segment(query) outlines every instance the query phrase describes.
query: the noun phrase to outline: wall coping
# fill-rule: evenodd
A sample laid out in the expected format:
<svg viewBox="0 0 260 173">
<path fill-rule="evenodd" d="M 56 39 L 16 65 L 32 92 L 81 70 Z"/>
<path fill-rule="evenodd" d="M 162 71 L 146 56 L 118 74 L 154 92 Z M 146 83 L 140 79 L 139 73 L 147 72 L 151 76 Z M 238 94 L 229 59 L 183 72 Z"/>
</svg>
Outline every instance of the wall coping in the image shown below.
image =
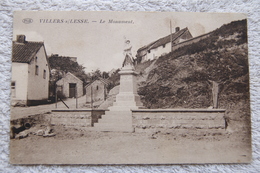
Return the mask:
<svg viewBox="0 0 260 173">
<path fill-rule="evenodd" d="M 55 109 L 51 111 L 54 112 L 85 112 L 100 111 L 108 111 L 108 109 Z"/>
<path fill-rule="evenodd" d="M 135 112 L 223 112 L 223 113 L 227 110 L 225 109 L 133 109 L 130 111 Z"/>
<path fill-rule="evenodd" d="M 132 112 L 223 112 L 223 113 L 227 110 L 225 109 L 131 109 Z M 51 111 L 54 112 L 83 112 L 100 111 L 110 111 L 107 109 L 55 109 Z"/>
</svg>

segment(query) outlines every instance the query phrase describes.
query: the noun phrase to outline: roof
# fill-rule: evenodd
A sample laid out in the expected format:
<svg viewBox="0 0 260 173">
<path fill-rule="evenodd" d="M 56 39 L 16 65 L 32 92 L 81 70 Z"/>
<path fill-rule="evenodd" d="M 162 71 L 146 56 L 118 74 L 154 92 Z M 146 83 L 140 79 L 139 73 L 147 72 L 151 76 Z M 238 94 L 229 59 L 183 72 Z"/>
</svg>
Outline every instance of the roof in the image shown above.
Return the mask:
<svg viewBox="0 0 260 173">
<path fill-rule="evenodd" d="M 103 83 L 107 85 L 111 82 L 110 81 L 106 79 L 99 77 L 98 80 L 99 80 Z"/>
<path fill-rule="evenodd" d="M 79 78 L 72 74 L 73 73 L 68 72 L 63 78 L 66 78 L 66 76 L 70 75 L 77 80 L 83 83 L 83 81 L 79 79 Z"/>
<path fill-rule="evenodd" d="M 181 36 L 187 31 L 188 31 L 188 30 L 187 26 L 186 28 L 180 30 L 176 32 L 165 37 L 159 39 L 139 49 L 138 48 L 138 52 L 144 50 L 144 49 L 148 49 L 149 50 L 154 49 L 161 46 L 166 44 L 170 42 L 171 40 L 171 35 L 172 37 L 172 41 L 174 41 Z"/>
<path fill-rule="evenodd" d="M 99 79 L 97 79 L 91 83 L 85 86 L 85 88 L 86 88 L 91 85 L 96 81 L 100 81 L 107 86 L 110 84 L 110 81 L 106 79 L 99 77 L 97 78 Z"/>
<path fill-rule="evenodd" d="M 29 63 L 31 61 L 34 56 L 44 44 L 43 42 L 35 42 L 27 41 L 23 43 L 19 43 L 15 41 L 13 41 L 12 58 L 12 62 Z"/>
</svg>

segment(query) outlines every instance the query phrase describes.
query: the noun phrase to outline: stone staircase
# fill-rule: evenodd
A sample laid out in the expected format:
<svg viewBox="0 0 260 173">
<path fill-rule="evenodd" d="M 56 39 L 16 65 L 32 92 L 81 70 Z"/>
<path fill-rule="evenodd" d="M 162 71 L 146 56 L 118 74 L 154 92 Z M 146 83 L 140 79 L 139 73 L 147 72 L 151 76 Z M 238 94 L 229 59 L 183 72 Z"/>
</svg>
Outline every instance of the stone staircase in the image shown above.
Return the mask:
<svg viewBox="0 0 260 173">
<path fill-rule="evenodd" d="M 99 131 L 112 131 L 119 132 L 117 131 L 124 132 L 133 132 L 134 130 L 133 126 L 132 125 L 132 111 L 128 110 L 123 111 L 121 110 L 119 111 L 107 111 L 104 113 L 106 114 L 101 116 L 101 119 L 98 119 L 98 123 L 94 123 L 94 130 Z"/>
<path fill-rule="evenodd" d="M 99 122 L 94 124 L 94 129 L 97 131 L 107 131 L 128 132 L 133 132 L 134 130 L 132 122 L 132 113 L 131 109 L 138 109 L 143 106 L 140 99 L 139 95 L 137 93 L 136 78 L 137 74 L 132 66 L 126 66 L 122 68 L 123 69 L 119 72 L 120 76 L 120 85 L 119 92 L 116 96 L 116 100 L 111 107 L 107 108 L 110 110 L 105 112 L 105 115 L 102 115 L 102 118 L 97 121 Z"/>
</svg>

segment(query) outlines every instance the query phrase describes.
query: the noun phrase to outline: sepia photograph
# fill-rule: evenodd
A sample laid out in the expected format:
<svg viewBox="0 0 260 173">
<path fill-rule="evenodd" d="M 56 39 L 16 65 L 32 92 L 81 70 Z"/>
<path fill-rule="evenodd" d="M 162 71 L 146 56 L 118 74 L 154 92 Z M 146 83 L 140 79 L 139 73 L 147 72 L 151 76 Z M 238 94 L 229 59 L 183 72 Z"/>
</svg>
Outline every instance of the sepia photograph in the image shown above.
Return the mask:
<svg viewBox="0 0 260 173">
<path fill-rule="evenodd" d="M 11 90 L 10 141 L 10 163 L 26 165 L 35 164 L 148 164 L 196 164 L 219 163 L 250 163 L 252 158 L 248 52 L 247 25 L 247 15 L 239 13 L 164 12 L 119 12 L 95 11 L 15 11 L 13 15 L 12 65 Z"/>
</svg>

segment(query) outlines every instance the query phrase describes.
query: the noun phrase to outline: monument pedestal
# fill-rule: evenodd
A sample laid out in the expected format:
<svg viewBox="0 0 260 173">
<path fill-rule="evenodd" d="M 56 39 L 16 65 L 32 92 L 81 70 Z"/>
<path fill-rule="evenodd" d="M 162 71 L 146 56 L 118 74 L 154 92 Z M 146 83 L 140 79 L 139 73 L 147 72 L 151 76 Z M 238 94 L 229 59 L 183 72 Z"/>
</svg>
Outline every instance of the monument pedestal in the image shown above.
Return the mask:
<svg viewBox="0 0 260 173">
<path fill-rule="evenodd" d="M 132 113 L 131 109 L 138 109 L 143 107 L 142 103 L 141 103 L 139 95 L 137 93 L 136 78 L 137 74 L 134 70 L 134 67 L 129 65 L 122 68 L 123 69 L 119 72 L 120 76 L 120 86 L 119 93 L 116 97 L 116 102 L 113 103 L 113 106 L 109 107 L 109 111 L 105 111 L 105 115 L 102 115 L 102 119 L 97 120 L 99 122 L 94 124 L 94 128 L 98 131 L 116 131 L 127 132 L 131 132 L 135 131 L 132 125 Z"/>
</svg>

